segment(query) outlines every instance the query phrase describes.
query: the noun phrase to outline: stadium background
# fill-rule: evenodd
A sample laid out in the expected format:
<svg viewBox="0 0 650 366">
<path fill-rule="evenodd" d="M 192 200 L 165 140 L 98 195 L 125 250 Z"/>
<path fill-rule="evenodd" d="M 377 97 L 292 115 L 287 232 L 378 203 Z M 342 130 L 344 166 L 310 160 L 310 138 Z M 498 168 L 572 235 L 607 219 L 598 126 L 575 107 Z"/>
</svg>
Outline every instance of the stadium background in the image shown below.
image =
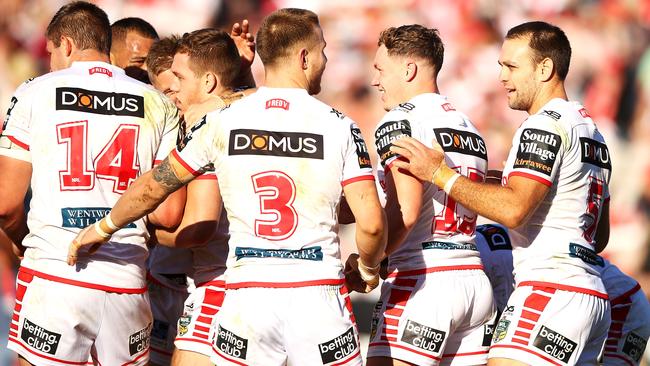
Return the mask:
<svg viewBox="0 0 650 366">
<path fill-rule="evenodd" d="M 326 52 L 329 59 L 323 79 L 323 92 L 317 97 L 332 105 L 358 122 L 371 149 L 373 128 L 384 112 L 381 107 L 378 93 L 370 84 L 373 58 L 379 33 L 385 27 L 416 23 L 439 29 L 445 45 L 445 60 L 439 79 L 440 90 L 459 109 L 468 114 L 486 138 L 491 169 L 500 169 L 506 157 L 514 131 L 526 117 L 526 113 L 509 110 L 499 78 L 497 60 L 502 37 L 509 28 L 526 20 L 540 19 L 556 24 L 565 30 L 574 49 L 567 85 L 570 98 L 584 103 L 605 136 L 612 153 L 613 173 L 611 184 L 611 231 L 610 243 L 604 254 L 625 272 L 638 279 L 648 296 L 650 289 L 650 0 L 512 0 L 508 1 L 492 0 L 305 0 L 96 0 L 96 4 L 106 10 L 111 22 L 127 16 L 142 17 L 153 25 L 161 36 L 186 32 L 210 26 L 228 29 L 233 22 L 248 18 L 255 33 L 261 19 L 277 7 L 306 7 L 319 13 L 327 45 Z M 67 1 L 53 0 L 0 0 L 0 119 L 4 118 L 13 91 L 23 80 L 48 72 L 49 59 L 45 47 L 44 30 L 55 11 Z M 16 264 L 4 248 L 0 252 L 0 314 L 0 365 L 10 364 L 4 357 L 6 330 L 12 308 L 13 274 Z M 362 329 L 366 326 L 377 290 L 373 296 L 354 297 Z M 256 59 L 253 68 L 258 85 L 264 85 L 261 63 Z M 343 242 L 344 259 L 353 244 L 349 239 Z M 353 227 L 343 229 L 344 238 L 350 238 Z"/>
</svg>

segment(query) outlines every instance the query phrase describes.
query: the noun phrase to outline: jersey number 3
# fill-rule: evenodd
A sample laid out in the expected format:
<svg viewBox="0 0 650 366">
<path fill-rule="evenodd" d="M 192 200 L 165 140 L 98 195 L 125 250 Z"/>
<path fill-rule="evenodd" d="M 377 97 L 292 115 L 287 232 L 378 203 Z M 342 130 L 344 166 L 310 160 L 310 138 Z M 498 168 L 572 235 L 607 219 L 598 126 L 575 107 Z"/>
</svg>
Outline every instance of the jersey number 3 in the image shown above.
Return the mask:
<svg viewBox="0 0 650 366">
<path fill-rule="evenodd" d="M 59 172 L 60 186 L 62 191 L 90 190 L 94 188 L 95 178 L 113 181 L 113 192 L 120 194 L 124 193 L 128 187 L 137 177 L 139 169 L 136 152 L 139 133 L 139 125 L 121 124 L 93 161 L 94 170 L 88 166 L 88 121 L 77 121 L 57 125 L 57 132 L 58 144 L 67 144 L 66 169 Z"/>
<path fill-rule="evenodd" d="M 271 240 L 284 240 L 291 236 L 296 230 L 298 223 L 298 215 L 295 209 L 292 205 L 295 199 L 296 193 L 296 187 L 294 181 L 285 173 L 278 171 L 269 171 L 256 174 L 251 177 L 255 193 L 259 196 L 260 204 L 260 213 L 267 217 L 264 219 L 255 219 L 255 232 L 257 236 Z"/>
</svg>

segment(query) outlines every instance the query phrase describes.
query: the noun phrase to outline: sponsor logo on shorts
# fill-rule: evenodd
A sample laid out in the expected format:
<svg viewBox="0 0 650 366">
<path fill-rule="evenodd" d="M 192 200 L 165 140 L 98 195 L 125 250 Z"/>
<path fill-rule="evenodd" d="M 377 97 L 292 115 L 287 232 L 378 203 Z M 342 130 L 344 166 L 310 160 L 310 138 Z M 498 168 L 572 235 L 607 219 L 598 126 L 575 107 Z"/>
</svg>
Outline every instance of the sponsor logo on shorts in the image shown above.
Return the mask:
<svg viewBox="0 0 650 366">
<path fill-rule="evenodd" d="M 262 155 L 286 157 L 306 158 L 315 159 L 323 159 L 324 152 L 323 143 L 323 136 L 318 134 L 295 132 L 285 132 L 247 129 L 237 129 L 230 132 L 229 151 L 229 155 Z"/>
<path fill-rule="evenodd" d="M 375 142 L 378 154 L 382 165 L 385 165 L 387 160 L 398 155 L 390 151 L 391 144 L 402 136 L 412 136 L 410 122 L 407 120 L 400 120 L 398 121 L 392 121 L 386 122 L 379 126 L 375 132 Z"/>
<path fill-rule="evenodd" d="M 588 248 L 574 243 L 569 243 L 569 255 L 572 257 L 578 258 L 587 263 L 592 265 L 596 265 L 602 267 L 604 266 L 604 262 L 603 258 L 599 256 L 596 252 Z"/>
<path fill-rule="evenodd" d="M 73 228 L 80 228 L 82 229 L 102 219 L 110 212 L 111 208 L 107 207 L 66 207 L 61 209 L 62 223 L 62 227 Z M 130 223 L 124 227 L 127 228 L 136 228 L 135 223 Z"/>
<path fill-rule="evenodd" d="M 383 305 L 383 301 L 379 300 L 376 304 L 373 310 L 373 312 L 371 320 L 370 339 L 372 340 L 375 336 L 378 328 L 379 321 L 381 316 L 381 312 Z"/>
<path fill-rule="evenodd" d="M 355 143 L 358 162 L 360 168 L 372 168 L 370 159 L 366 143 L 360 130 L 355 124 L 350 124 L 350 128 L 354 143 Z"/>
<path fill-rule="evenodd" d="M 236 247 L 235 252 L 237 260 L 244 258 L 271 258 L 294 259 L 318 261 L 323 261 L 322 247 L 318 246 L 295 250 L 283 249 L 268 249 L 248 247 Z"/>
<path fill-rule="evenodd" d="M 516 158 L 514 164 L 514 168 L 520 168 L 533 170 L 544 174 L 550 177 L 555 160 L 561 144 L 560 136 L 556 134 L 547 131 L 536 129 L 524 129 L 521 135 Z"/>
<path fill-rule="evenodd" d="M 152 328 L 152 323 L 149 323 L 146 327 L 130 335 L 128 339 L 129 345 L 129 351 L 131 356 L 145 351 L 149 348 L 150 342 L 150 336 Z"/>
<path fill-rule="evenodd" d="M 495 328 L 494 333 L 492 339 L 492 343 L 497 343 L 505 338 L 507 334 L 507 331 L 511 322 L 508 320 L 502 317 Z"/>
<path fill-rule="evenodd" d="M 493 324 L 485 324 L 484 327 L 484 334 L 483 339 L 482 346 L 486 347 L 490 346 L 491 341 L 494 335 L 495 327 L 496 329 L 496 324 L 492 323 Z"/>
<path fill-rule="evenodd" d="M 453 250 L 468 250 L 477 251 L 476 245 L 472 243 L 457 243 L 437 241 L 431 241 L 427 242 L 424 242 L 421 244 L 423 249 L 432 249 Z"/>
<path fill-rule="evenodd" d="M 631 331 L 625 338 L 625 342 L 622 349 L 622 352 L 627 355 L 635 361 L 639 362 L 645 350 L 647 342 L 647 339 L 642 338 L 641 336 Z"/>
<path fill-rule="evenodd" d="M 451 129 L 447 128 L 435 129 L 434 131 L 437 141 L 445 152 L 454 152 L 478 157 L 484 160 L 487 160 L 487 151 L 485 143 L 481 136 L 471 132 Z"/>
<path fill-rule="evenodd" d="M 3 122 L 2 128 L 0 131 L 0 133 L 5 130 L 10 118 L 11 114 L 11 113 L 17 102 L 18 101 L 16 97 L 14 96 L 13 95 L 10 101 L 10 104 L 6 113 L 6 115 Z"/>
<path fill-rule="evenodd" d="M 358 347 L 356 338 L 352 326 L 346 332 L 333 339 L 318 345 L 323 364 L 326 364 L 341 360 L 350 355 L 353 354 Z"/>
<path fill-rule="evenodd" d="M 543 110 L 542 113 L 542 115 L 548 116 L 557 121 L 561 119 L 561 114 L 555 111 L 549 110 Z"/>
<path fill-rule="evenodd" d="M 24 319 L 21 332 L 21 339 L 34 349 L 51 355 L 55 355 L 61 338 L 61 334 L 48 330 L 31 322 L 27 319 Z"/>
<path fill-rule="evenodd" d="M 544 326 L 542 326 L 535 339 L 533 345 L 544 352 L 561 361 L 567 363 L 570 358 L 577 347 L 577 343 L 564 336 L 563 335 Z"/>
<path fill-rule="evenodd" d="M 275 98 L 273 99 L 267 100 L 265 104 L 265 109 L 277 108 L 279 109 L 288 110 L 289 108 L 290 103 L 287 101 L 283 99 L 279 98 Z"/>
<path fill-rule="evenodd" d="M 219 325 L 216 340 L 216 348 L 225 354 L 237 358 L 242 359 L 246 359 L 248 340 L 238 336 L 232 332 L 226 329 Z"/>
<path fill-rule="evenodd" d="M 609 151 L 606 145 L 598 141 L 588 138 L 582 137 L 580 138 L 581 158 L 581 162 L 587 163 L 606 169 L 610 170 L 612 169 Z"/>
<path fill-rule="evenodd" d="M 176 147 L 178 151 L 182 151 L 190 140 L 193 138 L 194 133 L 202 127 L 206 125 L 207 121 L 206 116 L 202 116 L 204 117 L 197 123 L 192 126 L 188 130 L 185 122 L 181 123 L 179 129 L 177 139 Z"/>
<path fill-rule="evenodd" d="M 106 68 L 102 67 L 93 67 L 88 70 L 90 76 L 96 73 L 98 73 L 103 74 L 108 76 L 111 77 L 113 76 L 111 71 Z"/>
<path fill-rule="evenodd" d="M 502 250 L 512 250 L 510 238 L 506 230 L 502 227 L 497 225 L 489 224 L 484 224 L 476 227 L 476 231 L 482 234 L 491 250 L 491 251 Z"/>
<path fill-rule="evenodd" d="M 437 353 L 441 351 L 441 348 L 446 336 L 446 332 L 429 327 L 410 320 L 408 319 L 402 336 L 401 341 L 412 345 L 416 347 L 432 353 Z"/>
<path fill-rule="evenodd" d="M 191 323 L 191 314 L 183 314 L 179 319 L 178 322 L 178 336 L 183 336 L 188 332 L 190 323 Z M 187 306 L 186 308 L 186 313 L 187 313 Z"/>
<path fill-rule="evenodd" d="M 168 335 L 170 324 L 166 322 L 160 320 L 154 319 L 152 328 L 151 333 L 151 344 L 156 347 L 166 349 L 168 346 Z"/>
<path fill-rule="evenodd" d="M 144 97 L 125 93 L 116 93 L 102 92 L 76 88 L 61 87 L 56 89 L 56 110 L 68 110 L 107 115 L 130 116 L 144 118 Z"/>
</svg>

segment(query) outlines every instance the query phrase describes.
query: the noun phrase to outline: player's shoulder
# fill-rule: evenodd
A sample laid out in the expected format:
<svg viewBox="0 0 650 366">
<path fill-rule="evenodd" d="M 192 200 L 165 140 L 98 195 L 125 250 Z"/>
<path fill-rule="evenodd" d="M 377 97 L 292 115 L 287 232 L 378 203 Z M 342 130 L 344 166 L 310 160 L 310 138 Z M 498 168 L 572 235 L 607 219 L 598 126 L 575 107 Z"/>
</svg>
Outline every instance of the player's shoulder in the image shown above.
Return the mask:
<svg viewBox="0 0 650 366">
<path fill-rule="evenodd" d="M 512 245 L 507 228 L 501 225 L 497 224 L 486 224 L 482 225 L 478 225 L 476 228 L 477 238 L 477 244 L 481 238 L 483 239 L 491 251 L 502 250 L 512 250 Z"/>
</svg>

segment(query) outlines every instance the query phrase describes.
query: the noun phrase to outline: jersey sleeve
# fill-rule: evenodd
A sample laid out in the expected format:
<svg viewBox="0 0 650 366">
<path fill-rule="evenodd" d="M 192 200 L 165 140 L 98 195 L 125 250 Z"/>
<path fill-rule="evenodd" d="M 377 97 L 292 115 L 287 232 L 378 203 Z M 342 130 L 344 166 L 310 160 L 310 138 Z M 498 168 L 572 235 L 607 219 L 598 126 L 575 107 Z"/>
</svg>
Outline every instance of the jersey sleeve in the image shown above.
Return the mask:
<svg viewBox="0 0 650 366">
<path fill-rule="evenodd" d="M 515 158 L 511 164 L 509 176 L 522 176 L 539 182 L 550 187 L 555 179 L 561 163 L 563 154 L 568 143 L 568 138 L 566 133 L 559 123 L 550 118 L 539 115 L 533 115 L 524 122 L 515 135 L 513 143 L 512 149 L 516 149 Z"/>
<path fill-rule="evenodd" d="M 32 102 L 31 104 L 33 90 L 28 83 L 29 81 L 22 84 L 16 91 L 12 98 L 4 120 L 2 126 L 0 141 L 0 155 L 8 156 L 14 158 L 27 161 L 31 159 L 29 151 L 31 142 L 31 137 L 30 133 L 32 120 Z"/>
<path fill-rule="evenodd" d="M 352 120 L 347 119 L 349 123 L 349 130 L 347 142 L 344 153 L 344 166 L 342 180 L 342 186 L 360 180 L 374 180 L 374 177 L 372 173 L 372 167 L 367 146 L 360 130 L 356 124 Z"/>
<path fill-rule="evenodd" d="M 202 120 L 196 123 L 186 134 L 181 144 L 174 149 L 171 154 L 189 171 L 197 177 L 208 171 L 214 170 L 215 163 L 221 155 L 225 153 L 225 147 L 227 143 L 226 138 L 221 127 L 220 115 L 220 111 L 216 111 L 204 116 Z"/>
<path fill-rule="evenodd" d="M 413 133 L 411 124 L 408 118 L 408 114 L 398 109 L 396 109 L 387 113 L 378 124 L 375 130 L 375 143 L 380 164 L 385 170 L 389 169 L 392 162 L 400 156 L 389 150 L 393 142 L 404 136 L 408 136 L 413 137 Z"/>
</svg>

